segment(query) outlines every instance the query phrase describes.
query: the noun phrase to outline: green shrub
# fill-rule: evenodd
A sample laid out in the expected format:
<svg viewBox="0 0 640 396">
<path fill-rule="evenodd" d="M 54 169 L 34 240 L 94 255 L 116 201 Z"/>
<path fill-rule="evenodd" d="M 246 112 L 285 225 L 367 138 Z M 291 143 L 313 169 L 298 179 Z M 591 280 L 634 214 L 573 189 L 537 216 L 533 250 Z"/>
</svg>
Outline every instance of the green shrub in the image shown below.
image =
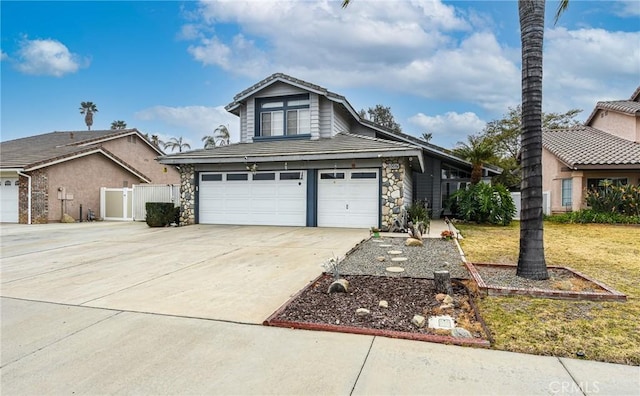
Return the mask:
<svg viewBox="0 0 640 396">
<path fill-rule="evenodd" d="M 407 209 L 407 217 L 408 221 L 412 221 L 414 223 L 421 222 L 428 223 L 430 219 L 430 214 L 426 207 L 425 202 L 421 201 L 414 201 Z"/>
<path fill-rule="evenodd" d="M 515 205 L 508 190 L 503 185 L 490 185 L 486 183 L 478 183 L 457 191 L 451 196 L 449 204 L 456 209 L 455 214 L 465 220 L 480 223 L 487 223 L 501 225 L 508 225 L 512 220 L 516 210 Z"/>
<path fill-rule="evenodd" d="M 583 210 L 555 215 L 550 216 L 545 219 L 551 222 L 564 224 L 573 223 L 583 224 L 588 223 L 613 224 L 640 224 L 640 216 L 630 216 L 619 213 L 599 212 L 592 209 Z"/>
<path fill-rule="evenodd" d="M 617 213 L 629 216 L 640 216 L 640 186 L 636 185 L 615 185 L 609 180 L 604 180 L 599 186 L 592 189 L 587 190 L 586 195 L 586 204 L 594 211 L 600 213 Z"/>
<path fill-rule="evenodd" d="M 147 202 L 145 205 L 146 211 L 146 222 L 149 227 L 163 227 L 168 225 L 176 221 L 176 209 L 178 209 L 178 217 L 179 215 L 179 208 L 174 208 L 174 204 L 172 203 Z"/>
</svg>

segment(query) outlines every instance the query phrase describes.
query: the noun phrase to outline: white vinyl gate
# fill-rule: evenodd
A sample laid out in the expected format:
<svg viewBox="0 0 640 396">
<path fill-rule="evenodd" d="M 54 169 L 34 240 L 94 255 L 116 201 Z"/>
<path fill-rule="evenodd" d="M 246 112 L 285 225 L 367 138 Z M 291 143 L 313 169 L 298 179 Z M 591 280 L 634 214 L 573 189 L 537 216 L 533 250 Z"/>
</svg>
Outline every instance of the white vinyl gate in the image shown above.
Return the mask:
<svg viewBox="0 0 640 396">
<path fill-rule="evenodd" d="M 511 192 L 511 196 L 514 202 L 516 208 L 516 212 L 513 220 L 520 220 L 521 210 L 521 192 Z M 546 215 L 551 215 L 551 202 L 550 191 L 543 191 L 543 213 Z"/>
<path fill-rule="evenodd" d="M 146 221 L 146 202 L 160 202 L 173 203 L 175 207 L 180 205 L 180 185 L 156 185 L 145 184 L 141 185 L 133 185 L 133 211 L 132 216 L 134 221 Z"/>
<path fill-rule="evenodd" d="M 179 185 L 134 185 L 133 188 L 108 188 L 102 187 L 100 191 L 100 216 L 103 220 L 118 221 L 146 221 L 146 211 L 145 204 L 148 202 L 171 202 L 175 206 L 179 206 L 180 189 Z"/>
</svg>

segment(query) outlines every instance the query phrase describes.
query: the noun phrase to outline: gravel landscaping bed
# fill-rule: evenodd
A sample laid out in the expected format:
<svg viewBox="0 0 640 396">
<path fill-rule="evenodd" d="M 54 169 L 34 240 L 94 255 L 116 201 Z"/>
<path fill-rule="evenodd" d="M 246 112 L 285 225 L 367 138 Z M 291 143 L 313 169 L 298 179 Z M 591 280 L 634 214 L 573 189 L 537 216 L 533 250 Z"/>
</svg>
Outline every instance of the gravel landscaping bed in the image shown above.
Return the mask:
<svg viewBox="0 0 640 396">
<path fill-rule="evenodd" d="M 405 238 L 385 237 L 387 238 L 372 238 L 361 243 L 341 262 L 339 270 L 341 274 L 350 275 L 368 275 L 424 278 L 433 279 L 433 272 L 439 270 L 448 270 L 452 278 L 469 279 L 469 275 L 454 241 L 433 238 L 424 240 L 424 247 L 405 247 Z M 387 267 L 402 267 L 405 272 L 395 273 L 387 271 Z M 404 256 L 407 260 L 395 262 L 391 259 Z M 402 254 L 390 254 L 389 251 L 400 251 Z"/>
<path fill-rule="evenodd" d="M 553 290 L 572 291 L 577 291 L 608 294 L 609 292 L 596 284 L 580 278 L 568 270 L 560 268 L 548 268 L 549 279 L 543 280 L 531 280 L 516 276 L 516 267 L 502 266 L 496 267 L 476 265 L 475 268 L 487 286 L 513 288 Z"/>
</svg>

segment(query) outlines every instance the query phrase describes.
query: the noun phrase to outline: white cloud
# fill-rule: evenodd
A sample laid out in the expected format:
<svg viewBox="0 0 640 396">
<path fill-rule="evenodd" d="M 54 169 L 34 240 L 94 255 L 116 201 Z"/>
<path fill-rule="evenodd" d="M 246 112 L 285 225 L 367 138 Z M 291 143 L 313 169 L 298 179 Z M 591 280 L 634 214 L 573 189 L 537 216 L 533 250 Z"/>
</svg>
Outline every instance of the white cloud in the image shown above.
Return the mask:
<svg viewBox="0 0 640 396">
<path fill-rule="evenodd" d="M 59 41 L 51 39 L 41 39 L 29 40 L 25 38 L 20 44 L 16 66 L 18 70 L 26 74 L 41 75 L 49 75 L 59 77 L 69 73 L 75 73 L 80 68 L 88 65 L 88 61 L 75 54 L 71 53 L 67 47 Z"/>
<path fill-rule="evenodd" d="M 601 29 L 590 29 L 568 30 L 563 27 L 546 31 L 545 54 L 545 71 L 544 91 L 545 111 L 563 111 L 576 107 L 584 110 L 582 117 L 587 117 L 597 101 L 627 99 L 640 82 L 640 45 L 640 32 L 614 32 Z M 630 86 L 629 81 L 634 81 L 636 85 Z"/>
<path fill-rule="evenodd" d="M 231 142 L 239 142 L 239 126 L 238 117 L 226 111 L 223 106 L 212 107 L 200 106 L 190 106 L 178 107 L 162 106 L 160 105 L 141 110 L 134 115 L 138 120 L 153 122 L 157 125 L 154 129 L 166 131 L 169 130 L 176 132 L 176 137 L 182 136 L 184 140 L 190 144 L 192 149 L 200 148 L 204 145 L 201 140 L 203 136 L 211 135 L 218 126 L 223 125 L 227 126 L 230 132 L 231 138 Z M 159 133 L 160 137 L 169 138 L 168 134 Z"/>
<path fill-rule="evenodd" d="M 0 48 L 0 61 L 4 61 L 9 59 L 9 58 L 8 54 L 3 51 Z"/>
<path fill-rule="evenodd" d="M 637 0 L 619 0 L 614 6 L 614 14 L 621 17 L 635 17 L 640 16 L 640 2 Z"/>
<path fill-rule="evenodd" d="M 485 127 L 486 122 L 482 120 L 473 112 L 458 113 L 454 112 L 449 112 L 439 115 L 431 116 L 419 113 L 409 118 L 409 122 L 422 130 L 433 134 L 433 143 L 445 147 L 452 147 L 459 141 L 465 141 L 468 135 L 475 134 L 481 131 Z"/>
</svg>

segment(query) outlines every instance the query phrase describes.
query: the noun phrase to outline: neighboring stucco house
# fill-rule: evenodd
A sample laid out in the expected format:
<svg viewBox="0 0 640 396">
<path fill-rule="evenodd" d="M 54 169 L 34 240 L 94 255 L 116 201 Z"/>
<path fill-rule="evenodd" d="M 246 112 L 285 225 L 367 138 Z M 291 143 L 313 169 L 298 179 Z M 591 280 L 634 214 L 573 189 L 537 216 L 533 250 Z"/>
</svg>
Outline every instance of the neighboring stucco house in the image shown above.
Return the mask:
<svg viewBox="0 0 640 396">
<path fill-rule="evenodd" d="M 123 130 L 77 131 L 54 132 L 17 139 L 0 143 L 0 192 L 2 211 L 1 222 L 43 223 L 60 221 L 63 211 L 78 220 L 82 204 L 85 219 L 88 208 L 98 214 L 100 205 L 100 187 L 121 188 L 143 183 L 166 184 L 179 184 L 179 174 L 173 166 L 159 164 L 155 159 L 164 153 L 150 142 L 137 129 Z"/>
<path fill-rule="evenodd" d="M 585 207 L 585 193 L 587 189 L 597 187 L 601 181 L 608 179 L 619 184 L 640 184 L 640 86 L 628 100 L 598 102 L 584 125 L 564 129 L 543 131 L 543 189 L 551 192 L 551 212 L 577 211 Z"/>
<path fill-rule="evenodd" d="M 361 118 L 344 97 L 317 85 L 277 72 L 236 95 L 226 109 L 240 118 L 240 143 L 225 146 L 166 155 L 158 160 L 163 164 L 179 166 L 181 174 L 181 223 L 275 225 L 337 227 L 389 227 L 403 208 L 418 199 L 427 199 L 437 215 L 442 212 L 443 174 L 450 193 L 469 180 L 471 164 L 458 158 L 435 146 L 408 135 L 391 131 Z"/>
</svg>

